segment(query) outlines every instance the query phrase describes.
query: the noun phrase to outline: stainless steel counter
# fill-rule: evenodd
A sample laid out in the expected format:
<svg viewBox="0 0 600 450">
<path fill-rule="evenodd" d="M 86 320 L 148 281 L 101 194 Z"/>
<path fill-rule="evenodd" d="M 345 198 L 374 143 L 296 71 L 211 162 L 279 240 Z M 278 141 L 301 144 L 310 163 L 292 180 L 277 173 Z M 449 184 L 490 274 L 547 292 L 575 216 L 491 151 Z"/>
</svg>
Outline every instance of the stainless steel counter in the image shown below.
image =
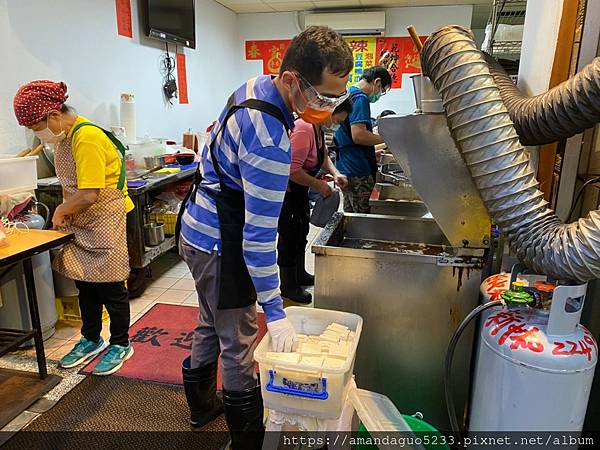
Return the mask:
<svg viewBox="0 0 600 450">
<path fill-rule="evenodd" d="M 420 410 L 428 422 L 441 429 L 449 429 L 443 390 L 443 364 L 447 345 L 453 332 L 468 313 L 477 305 L 484 250 L 472 249 L 471 256 L 458 256 L 434 220 L 376 215 L 350 214 L 336 214 L 313 243 L 312 250 L 315 255 L 315 307 L 356 313 L 363 317 L 364 324 L 355 367 L 357 386 L 389 396 L 401 412 L 411 414 Z M 473 330 L 464 334 L 456 354 L 454 374 L 457 409 L 465 405 L 469 381 L 469 364 L 473 341 Z"/>
</svg>

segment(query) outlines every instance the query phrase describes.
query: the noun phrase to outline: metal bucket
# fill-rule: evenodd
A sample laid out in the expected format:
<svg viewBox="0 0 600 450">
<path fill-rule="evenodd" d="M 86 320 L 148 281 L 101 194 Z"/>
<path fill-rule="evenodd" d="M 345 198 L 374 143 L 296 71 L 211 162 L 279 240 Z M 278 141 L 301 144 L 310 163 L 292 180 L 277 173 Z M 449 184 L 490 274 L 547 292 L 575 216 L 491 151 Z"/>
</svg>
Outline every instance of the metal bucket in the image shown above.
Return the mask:
<svg viewBox="0 0 600 450">
<path fill-rule="evenodd" d="M 419 74 L 410 76 L 411 80 L 412 79 L 417 109 L 424 113 L 443 113 L 444 109 L 441 98 L 439 94 L 428 77 Z"/>
<path fill-rule="evenodd" d="M 144 238 L 146 245 L 153 247 L 161 244 L 165 240 L 164 227 L 164 223 L 149 223 L 144 225 Z"/>
</svg>

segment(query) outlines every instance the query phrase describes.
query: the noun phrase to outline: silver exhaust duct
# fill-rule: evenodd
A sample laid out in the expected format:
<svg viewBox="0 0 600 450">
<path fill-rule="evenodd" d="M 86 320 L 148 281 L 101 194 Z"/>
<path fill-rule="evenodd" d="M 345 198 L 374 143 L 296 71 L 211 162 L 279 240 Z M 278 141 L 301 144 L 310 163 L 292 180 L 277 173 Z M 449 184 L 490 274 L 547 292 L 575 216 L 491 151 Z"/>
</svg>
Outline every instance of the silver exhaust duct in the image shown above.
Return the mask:
<svg viewBox="0 0 600 450">
<path fill-rule="evenodd" d="M 421 56 L 423 72 L 429 76 L 442 97 L 451 133 L 490 214 L 506 235 L 516 256 L 531 268 L 559 280 L 582 282 L 600 277 L 600 211 L 593 211 L 585 218 L 565 226 L 549 208 L 533 172 L 501 95 L 483 55 L 477 48 L 470 30 L 458 26 L 447 26 L 433 33 L 425 43 Z"/>
<path fill-rule="evenodd" d="M 486 54 L 485 57 L 493 77 L 523 145 L 541 145 L 568 138 L 593 126 L 600 121 L 600 57 L 596 58 L 573 77 L 545 93 L 537 96 L 531 97 L 524 95 L 511 80 L 509 76 L 494 58 Z"/>
</svg>

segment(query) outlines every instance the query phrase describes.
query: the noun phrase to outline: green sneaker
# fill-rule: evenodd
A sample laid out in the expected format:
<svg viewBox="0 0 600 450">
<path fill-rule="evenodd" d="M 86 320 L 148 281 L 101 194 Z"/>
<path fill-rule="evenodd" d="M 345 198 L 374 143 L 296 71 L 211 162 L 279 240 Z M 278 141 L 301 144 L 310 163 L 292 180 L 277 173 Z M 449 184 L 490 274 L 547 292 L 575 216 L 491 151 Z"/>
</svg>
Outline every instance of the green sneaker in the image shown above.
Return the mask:
<svg viewBox="0 0 600 450">
<path fill-rule="evenodd" d="M 110 345 L 107 351 L 95 368 L 92 373 L 95 375 L 109 375 L 119 370 L 125 361 L 132 357 L 134 351 L 130 342 L 127 346 L 114 345 Z"/>
<path fill-rule="evenodd" d="M 81 337 L 79 341 L 68 354 L 67 354 L 59 361 L 59 366 L 63 368 L 72 368 L 92 359 L 96 355 L 103 351 L 106 347 L 106 343 L 101 336 L 100 341 L 96 343 L 85 338 Z"/>
</svg>

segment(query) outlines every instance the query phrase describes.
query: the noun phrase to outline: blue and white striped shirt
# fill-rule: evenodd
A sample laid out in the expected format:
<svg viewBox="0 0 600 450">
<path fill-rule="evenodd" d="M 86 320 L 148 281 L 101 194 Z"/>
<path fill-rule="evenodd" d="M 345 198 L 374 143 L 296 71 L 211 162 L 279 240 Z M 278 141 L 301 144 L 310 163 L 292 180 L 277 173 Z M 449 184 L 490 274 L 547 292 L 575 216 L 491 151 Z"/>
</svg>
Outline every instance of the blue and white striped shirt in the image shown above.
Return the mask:
<svg viewBox="0 0 600 450">
<path fill-rule="evenodd" d="M 228 121 L 225 128 L 218 136 L 214 147 L 215 155 L 227 186 L 244 192 L 245 206 L 245 224 L 243 230 L 243 246 L 244 258 L 257 293 L 259 303 L 280 301 L 280 296 L 276 246 L 277 242 L 277 225 L 285 193 L 288 185 L 291 157 L 289 137 L 283 124 L 273 116 L 257 110 L 245 108 L 236 112 Z M 220 253 L 221 247 L 219 222 L 215 203 L 202 189 L 198 189 L 195 202 L 189 201 L 182 218 L 181 237 L 187 243 L 197 249 L 209 253 L 217 249 Z M 234 93 L 235 103 L 240 105 L 245 99 L 253 98 L 271 103 L 280 108 L 291 129 L 295 122 L 270 76 L 260 76 L 245 83 Z M 227 112 L 227 106 L 221 114 L 218 123 L 213 129 L 209 140 L 202 150 L 200 166 L 203 179 L 202 187 L 216 192 L 220 190 L 218 177 L 214 170 L 208 145 L 214 138 Z"/>
</svg>

